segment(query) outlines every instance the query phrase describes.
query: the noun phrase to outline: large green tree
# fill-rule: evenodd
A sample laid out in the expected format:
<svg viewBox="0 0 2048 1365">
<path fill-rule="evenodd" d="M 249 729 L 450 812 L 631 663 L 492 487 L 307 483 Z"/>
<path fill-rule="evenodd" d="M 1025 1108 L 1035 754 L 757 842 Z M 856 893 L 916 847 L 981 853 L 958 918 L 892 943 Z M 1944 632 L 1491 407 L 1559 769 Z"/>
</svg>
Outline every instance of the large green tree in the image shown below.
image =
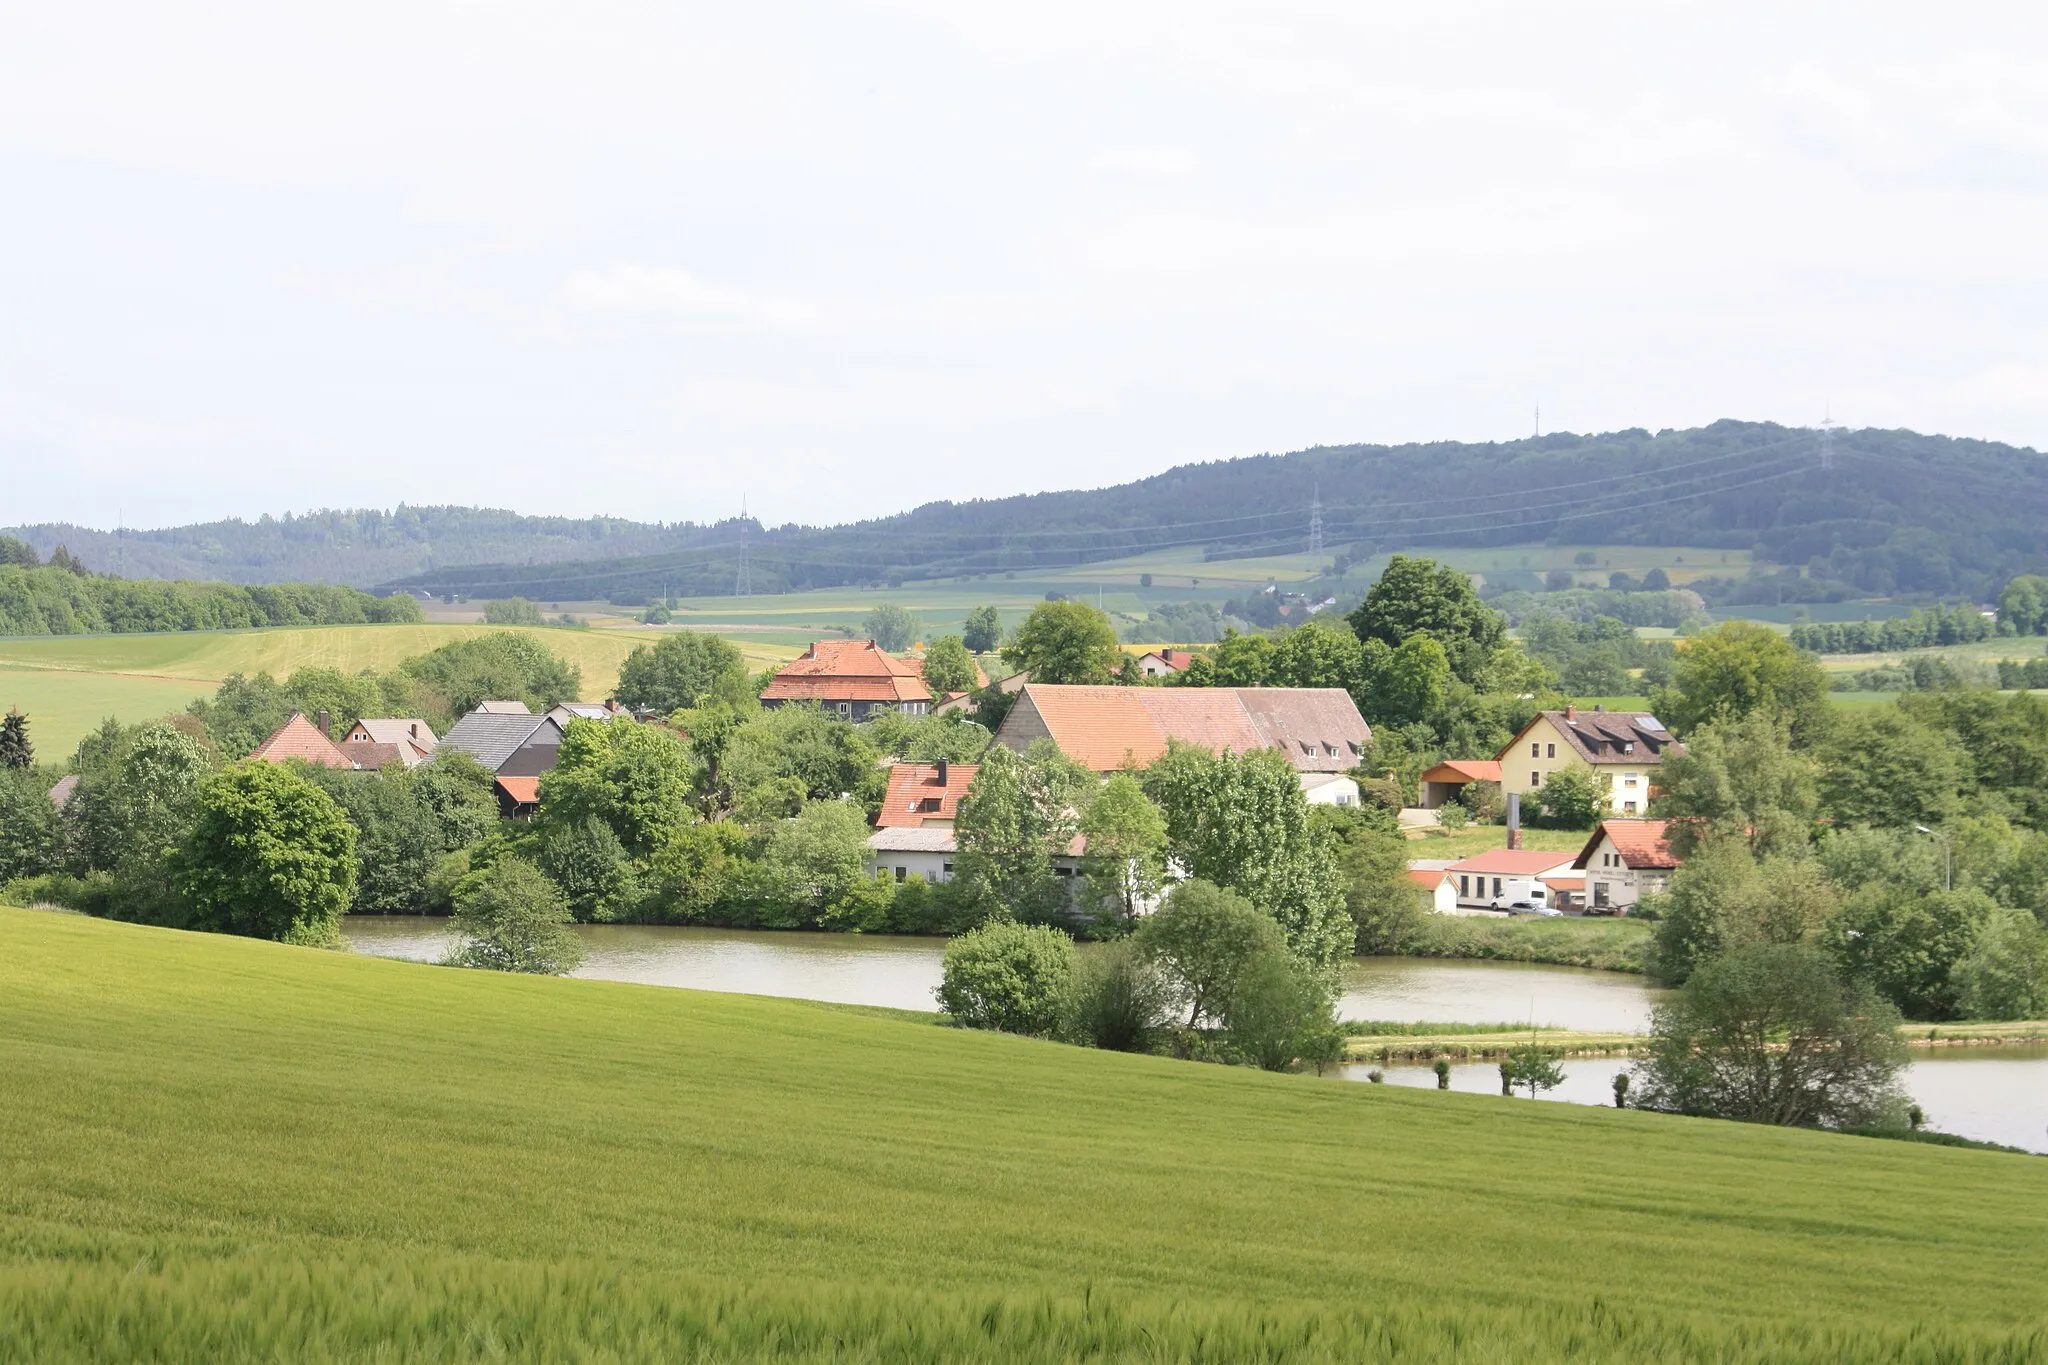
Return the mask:
<svg viewBox="0 0 2048 1365">
<path fill-rule="evenodd" d="M 1683 754 L 1666 754 L 1659 767 L 1660 792 L 1652 804 L 1652 814 L 1670 819 L 1670 846 L 1683 858 L 1701 844 L 1715 839 L 1741 842 L 1755 853 L 1790 852 L 1806 847 L 1817 810 L 1816 765 L 1809 755 L 1793 750 L 1788 721 L 1762 710 L 1739 717 L 1705 722 L 1690 735 Z"/>
<path fill-rule="evenodd" d="M 942 1010 L 969 1027 L 1040 1036 L 1051 1035 L 1058 1027 L 1073 971 L 1074 951 L 1071 939 L 1053 928 L 998 920 L 964 933 L 947 947 L 942 968 L 942 984 L 934 991 Z"/>
<path fill-rule="evenodd" d="M 338 941 L 340 919 L 352 900 L 356 871 L 356 830 L 338 804 L 310 780 L 287 767 L 261 762 L 246 762 L 208 776 L 197 788 L 192 825 L 171 864 L 173 879 L 190 908 L 193 928 L 326 947 Z"/>
<path fill-rule="evenodd" d="M 921 666 L 923 678 L 927 688 L 938 698 L 950 693 L 970 691 L 978 685 L 978 671 L 973 658 L 959 635 L 943 635 L 930 642 L 926 649 Z"/>
<path fill-rule="evenodd" d="M 419 914 L 427 912 L 430 900 L 429 877 L 437 861 L 449 848 L 435 812 L 421 797 L 400 769 L 365 772 L 326 768 L 309 769 L 305 775 L 335 800 L 356 828 L 357 871 L 350 912 L 372 914 Z"/>
<path fill-rule="evenodd" d="M 34 750 L 30 739 L 27 719 L 18 709 L 10 708 L 4 718 L 0 718 L 0 768 L 28 769 L 34 766 Z"/>
<path fill-rule="evenodd" d="M 206 753 L 191 737 L 169 723 L 159 722 L 125 730 L 117 726 L 101 731 L 102 744 L 89 747 L 79 783 L 65 814 L 75 836 L 70 840 L 71 858 L 77 869 L 115 871 L 142 862 L 153 868 L 168 848 L 177 842 L 190 819 L 194 797 L 211 765 Z"/>
<path fill-rule="evenodd" d="M 1085 878 L 1084 903 L 1104 930 L 1120 931 L 1132 925 L 1160 892 L 1166 872 L 1167 825 L 1164 816 L 1146 795 L 1137 779 L 1127 774 L 1114 774 L 1087 800 L 1078 826 L 1086 844 L 1081 868 Z"/>
<path fill-rule="evenodd" d="M 1840 892 L 1816 860 L 1790 857 L 1754 858 L 1740 840 L 1719 840 L 1700 846 L 1672 876 L 1668 892 L 1660 898 L 1649 957 L 1650 974 L 1666 985 L 1681 984 L 1703 965 L 1726 952 L 1755 944 L 1810 942 L 1820 938 L 1839 908 Z"/>
<path fill-rule="evenodd" d="M 560 824 L 575 825 L 593 817 L 608 826 L 631 856 L 644 857 L 664 842 L 676 827 L 689 821 L 694 789 L 690 759 L 677 735 L 661 726 L 636 724 L 622 719 L 607 721 L 578 718 L 569 721 L 555 767 L 542 777 L 536 824 L 543 829 Z"/>
<path fill-rule="evenodd" d="M 1079 601 L 1039 603 L 1019 626 L 1012 641 L 1002 647 L 1003 662 L 1013 670 L 1029 670 L 1033 682 L 1052 684 L 1101 684 L 1113 682 L 1123 659 L 1114 627 L 1102 611 Z"/>
<path fill-rule="evenodd" d="M 452 965 L 531 974 L 560 974 L 574 969 L 584 957 L 581 942 L 568 927 L 572 912 L 562 892 L 535 866 L 516 854 L 499 857 L 489 868 L 466 880 L 456 893 L 453 923 L 460 943 L 449 959 Z"/>
<path fill-rule="evenodd" d="M 1263 749 L 1236 756 L 1176 742 L 1143 775 L 1144 790 L 1166 815 L 1171 857 L 1189 875 L 1235 891 L 1275 918 L 1293 951 L 1315 969 L 1331 969 L 1350 952 L 1354 934 L 1332 840 L 1312 823 L 1296 770 L 1278 750 Z"/>
<path fill-rule="evenodd" d="M 1797 1126 L 1859 1127 L 1894 1121 L 1905 1105 L 1896 1083 L 1907 1057 L 1896 1033 L 1897 1013 L 1865 985 L 1843 979 L 1823 955 L 1806 944 L 1758 944 L 1732 952 L 1695 972 L 1677 999 L 1656 1008 L 1648 1058 L 1634 1069 L 1636 1107 L 1696 1115 Z"/>
<path fill-rule="evenodd" d="M 1276 640 L 1267 680 L 1271 685 L 1302 688 L 1351 688 L 1364 670 L 1359 638 L 1344 622 L 1317 616 Z"/>
<path fill-rule="evenodd" d="M 33 877 L 57 870 L 60 850 L 60 816 L 49 797 L 51 783 L 30 770 L 0 767 L 0 884 L 18 878 Z"/>
<path fill-rule="evenodd" d="M 1071 878 L 1057 875 L 1055 860 L 1066 855 L 1079 829 L 1078 813 L 1094 779 L 1048 740 L 1039 740 L 1022 756 L 1001 745 L 990 749 L 959 806 L 955 823 L 959 893 L 985 915 L 1043 922 L 1065 914 L 1070 908 Z"/>
<path fill-rule="evenodd" d="M 1835 720 L 1825 741 L 1814 752 L 1820 767 L 1818 787 L 1822 813 L 1839 823 L 1905 827 L 1942 824 L 1959 811 L 1969 761 L 1948 733 L 1890 705 L 1851 712 Z"/>
<path fill-rule="evenodd" d="M 400 670 L 440 698 L 448 713 L 458 717 L 473 710 L 481 701 L 495 699 L 524 701 L 534 711 L 543 711 L 563 701 L 576 699 L 581 683 L 581 670 L 555 656 L 541 641 L 528 634 L 507 630 L 496 630 L 450 643 L 401 662 Z"/>
<path fill-rule="evenodd" d="M 1360 641 L 1377 641 L 1396 649 L 1414 635 L 1426 634 L 1442 646 L 1456 676 L 1465 683 L 1478 684 L 1491 657 L 1507 639 L 1505 618 L 1479 600 L 1468 575 L 1431 560 L 1396 554 L 1349 619 Z"/>
<path fill-rule="evenodd" d="M 1204 1018 L 1219 1022 L 1227 1017 L 1238 984 L 1248 968 L 1265 954 L 1285 948 L 1285 940 L 1275 922 L 1245 898 L 1206 881 L 1190 880 L 1175 886 L 1163 905 L 1142 923 L 1134 939 L 1140 951 L 1160 968 L 1173 999 L 1187 1012 L 1185 1027 L 1196 1028 Z"/>
<path fill-rule="evenodd" d="M 1828 719 L 1828 679 L 1818 660 L 1794 647 L 1786 638 L 1766 625 L 1745 621 L 1730 621 L 1686 639 L 1674 662 L 1672 687 L 1652 693 L 1653 710 L 1682 736 L 1710 721 L 1735 721 L 1760 711 L 1787 724 L 1794 745 L 1804 747 L 1821 737 Z"/>
<path fill-rule="evenodd" d="M 922 621 L 913 613 L 898 604 L 884 603 L 873 607 L 863 619 L 861 628 L 865 636 L 870 639 L 881 649 L 890 653 L 900 653 L 910 648 L 922 631 Z"/>
<path fill-rule="evenodd" d="M 621 665 L 616 697 L 628 706 L 652 709 L 665 717 L 678 710 L 720 705 L 745 708 L 755 701 L 755 693 L 742 656 L 733 644 L 708 632 L 685 630 L 668 635 L 655 645 L 638 645 Z"/>
<path fill-rule="evenodd" d="M 976 654 L 985 654 L 995 651 L 1001 644 L 1002 622 L 999 610 L 990 604 L 971 609 L 964 622 L 963 639 L 966 648 Z"/>
<path fill-rule="evenodd" d="M 2000 593 L 1997 601 L 1999 624 L 2010 628 L 2015 635 L 2031 635 L 2048 633 L 2048 579 L 2038 575 L 2017 575 L 2006 583 Z"/>
</svg>

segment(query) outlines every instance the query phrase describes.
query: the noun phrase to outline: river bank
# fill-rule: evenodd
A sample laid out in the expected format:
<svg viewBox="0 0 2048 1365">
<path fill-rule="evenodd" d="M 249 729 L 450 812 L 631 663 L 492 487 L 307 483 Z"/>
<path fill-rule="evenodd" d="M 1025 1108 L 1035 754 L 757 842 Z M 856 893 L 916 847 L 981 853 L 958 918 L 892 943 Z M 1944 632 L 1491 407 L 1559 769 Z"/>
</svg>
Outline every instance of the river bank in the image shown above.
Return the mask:
<svg viewBox="0 0 2048 1365">
<path fill-rule="evenodd" d="M 1547 1028 L 1478 1032 L 1468 1029 L 1428 1032 L 1421 1029 L 1347 1034 L 1346 1062 L 1417 1063 L 1437 1060 L 1470 1061 L 1499 1059 L 1532 1042 L 1558 1057 L 1633 1057 L 1643 1054 L 1648 1039 L 1641 1033 Z M 1955 1048 L 2048 1048 L 2048 1021 L 1962 1022 L 1937 1025 L 1914 1023 L 1901 1025 L 1898 1032 L 1903 1043 L 1915 1052 Z"/>
</svg>

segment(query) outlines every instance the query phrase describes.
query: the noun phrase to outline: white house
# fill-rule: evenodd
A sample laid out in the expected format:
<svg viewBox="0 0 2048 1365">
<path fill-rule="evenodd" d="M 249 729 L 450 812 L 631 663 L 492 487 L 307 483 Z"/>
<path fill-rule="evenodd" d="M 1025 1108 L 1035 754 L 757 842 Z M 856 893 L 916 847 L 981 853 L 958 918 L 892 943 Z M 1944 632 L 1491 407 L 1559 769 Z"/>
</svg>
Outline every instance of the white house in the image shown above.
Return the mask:
<svg viewBox="0 0 2048 1365">
<path fill-rule="evenodd" d="M 1307 804 L 1346 807 L 1358 806 L 1361 792 L 1356 781 L 1346 774 L 1324 772 L 1318 773 L 1304 772 L 1299 774 L 1299 782 Z"/>
<path fill-rule="evenodd" d="M 1549 851 L 1518 849 L 1495 849 L 1452 863 L 1445 871 L 1446 878 L 1455 888 L 1455 902 L 1460 912 L 1504 909 L 1518 901 L 1547 907 L 1552 901 L 1552 891 L 1544 878 L 1567 874 L 1573 863 L 1572 854 Z"/>
<path fill-rule="evenodd" d="M 1614 818 L 1603 821 L 1574 862 L 1573 868 L 1585 874 L 1588 911 L 1624 914 L 1645 895 L 1664 891 L 1672 871 L 1682 863 L 1668 845 L 1668 820 Z"/>
</svg>

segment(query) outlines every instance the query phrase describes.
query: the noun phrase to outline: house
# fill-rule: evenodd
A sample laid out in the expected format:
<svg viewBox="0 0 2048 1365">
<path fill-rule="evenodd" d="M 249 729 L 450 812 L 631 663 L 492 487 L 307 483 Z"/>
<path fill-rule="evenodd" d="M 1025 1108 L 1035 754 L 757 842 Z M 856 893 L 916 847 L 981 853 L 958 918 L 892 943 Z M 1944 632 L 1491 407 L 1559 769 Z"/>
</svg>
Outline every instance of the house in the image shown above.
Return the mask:
<svg viewBox="0 0 2048 1365">
<path fill-rule="evenodd" d="M 1664 891 L 1670 875 L 1682 862 L 1668 846 L 1668 820 L 1613 818 L 1602 821 L 1572 865 L 1575 871 L 1582 872 L 1588 889 L 1586 908 L 1595 913 L 1624 913 L 1645 895 Z"/>
<path fill-rule="evenodd" d="M 762 705 L 772 707 L 795 702 L 813 702 L 844 719 L 859 721 L 891 709 L 907 715 L 924 715 L 930 710 L 932 698 L 916 662 L 898 659 L 879 648 L 872 640 L 819 641 L 777 673 L 761 696 Z"/>
<path fill-rule="evenodd" d="M 1684 749 L 1653 714 L 1638 712 L 1609 712 L 1598 706 L 1589 711 L 1567 706 L 1564 710 L 1540 712 L 1498 755 L 1503 793 L 1527 796 L 1537 792 L 1548 775 L 1574 763 L 1589 766 L 1607 791 L 1609 809 L 1617 815 L 1636 815 L 1646 811 L 1659 765 L 1666 755 L 1683 755 Z"/>
<path fill-rule="evenodd" d="M 346 769 L 357 768 L 356 762 L 326 735 L 324 724 L 317 726 L 300 712 L 294 711 L 288 719 L 250 752 L 247 758 L 279 764 L 295 759 L 319 766 Z M 321 721 L 325 721 L 327 712 L 320 712 Z"/>
<path fill-rule="evenodd" d="M 940 714 L 971 709 L 974 703 L 972 692 L 950 692 L 932 706 L 933 714 Z M 1030 682 L 1030 670 L 1023 670 L 998 680 L 994 684 L 998 691 L 1005 694 L 1014 694 Z M 978 676 L 986 676 L 979 673 L 979 664 L 977 663 Z"/>
<path fill-rule="evenodd" d="M 361 767 L 382 767 L 393 760 L 407 768 L 413 768 L 431 756 L 439 741 L 429 725 L 419 718 L 364 718 L 357 721 L 344 735 L 341 742 L 344 751 Z M 380 746 L 374 750 L 357 746 Z"/>
<path fill-rule="evenodd" d="M 1445 870 L 1447 878 L 1455 885 L 1455 901 L 1459 913 L 1490 909 L 1503 909 L 1520 900 L 1549 906 L 1552 893 L 1543 878 L 1568 874 L 1573 864 L 1573 855 L 1559 852 L 1508 848 L 1491 850 L 1451 863 Z"/>
<path fill-rule="evenodd" d="M 67 774 L 59 779 L 52 787 L 47 795 L 55 808 L 61 811 L 67 807 L 75 792 L 79 783 L 79 774 Z"/>
<path fill-rule="evenodd" d="M 1195 657 L 1187 650 L 1162 649 L 1143 654 L 1137 661 L 1138 669 L 1143 676 L 1150 678 L 1168 677 L 1185 672 Z"/>
<path fill-rule="evenodd" d="M 441 740 L 438 748 L 467 754 L 496 776 L 536 777 L 554 767 L 563 735 L 562 726 L 550 716 L 487 711 L 482 706 L 459 719 Z"/>
<path fill-rule="evenodd" d="M 513 700 L 485 700 L 478 703 L 476 710 L 489 714 L 516 715 L 526 715 L 531 713 L 523 701 Z"/>
<path fill-rule="evenodd" d="M 1051 738 L 1065 754 L 1093 771 L 1108 774 L 1129 765 L 1143 767 L 1166 752 L 1168 741 L 1175 739 L 1219 752 L 1242 753 L 1261 748 L 1278 748 L 1301 773 L 1343 773 L 1358 763 L 1372 734 L 1349 694 L 1341 689 L 1253 688 L 1167 688 L 1027 683 L 992 740 L 1020 752 L 1039 738 Z"/>
<path fill-rule="evenodd" d="M 935 763 L 898 762 L 891 767 L 887 789 L 874 823 L 880 828 L 952 828 L 959 802 L 979 771 L 978 765 L 954 764 L 941 760 Z"/>
<path fill-rule="evenodd" d="M 934 884 L 950 881 L 954 874 L 956 847 L 954 832 L 950 825 L 928 827 L 881 826 L 868 837 L 868 871 L 871 876 L 892 875 L 900 883 L 915 874 Z"/>
<path fill-rule="evenodd" d="M 1432 767 L 1421 774 L 1420 808 L 1434 810 L 1455 801 L 1465 786 L 1475 781 L 1502 782 L 1502 764 L 1497 760 L 1450 760 Z"/>
<path fill-rule="evenodd" d="M 1444 866 L 1429 864 L 1418 860 L 1411 862 L 1404 876 L 1428 893 L 1431 902 L 1430 907 L 1434 913 L 1457 914 L 1456 883 Z"/>
<path fill-rule="evenodd" d="M 1346 774 L 1326 772 L 1303 772 L 1298 777 L 1307 803 L 1311 805 L 1327 805 L 1341 807 L 1356 807 L 1360 801 L 1360 791 L 1357 781 Z"/>
</svg>

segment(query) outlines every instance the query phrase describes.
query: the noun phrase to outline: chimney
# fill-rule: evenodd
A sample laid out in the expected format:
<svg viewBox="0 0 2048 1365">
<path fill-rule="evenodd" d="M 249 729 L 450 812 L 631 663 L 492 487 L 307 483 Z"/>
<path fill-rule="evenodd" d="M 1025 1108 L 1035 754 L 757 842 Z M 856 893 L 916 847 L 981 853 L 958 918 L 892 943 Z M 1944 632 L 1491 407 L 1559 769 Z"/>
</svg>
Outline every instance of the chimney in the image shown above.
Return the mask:
<svg viewBox="0 0 2048 1365">
<path fill-rule="evenodd" d="M 1596 713 L 1604 713 L 1605 709 L 1604 703 L 1596 703 L 1594 709 Z"/>
<path fill-rule="evenodd" d="M 329 733 L 330 721 L 330 711 L 324 708 L 317 711 L 316 723 L 318 728 L 324 735 Z"/>
<path fill-rule="evenodd" d="M 945 759 L 939 759 L 937 763 L 937 784 L 942 788 L 948 787 L 949 771 L 949 762 Z"/>
<path fill-rule="evenodd" d="M 1575 705 L 1568 704 L 1564 711 L 1564 717 L 1567 722 L 1572 722 L 1575 718 Z"/>
<path fill-rule="evenodd" d="M 1521 813 L 1521 793 L 1508 793 L 1506 799 L 1506 848 L 1516 850 L 1522 848 Z"/>
<path fill-rule="evenodd" d="M 419 728 L 417 723 L 413 723 L 409 725 L 409 732 L 411 737 L 417 739 Z"/>
</svg>

